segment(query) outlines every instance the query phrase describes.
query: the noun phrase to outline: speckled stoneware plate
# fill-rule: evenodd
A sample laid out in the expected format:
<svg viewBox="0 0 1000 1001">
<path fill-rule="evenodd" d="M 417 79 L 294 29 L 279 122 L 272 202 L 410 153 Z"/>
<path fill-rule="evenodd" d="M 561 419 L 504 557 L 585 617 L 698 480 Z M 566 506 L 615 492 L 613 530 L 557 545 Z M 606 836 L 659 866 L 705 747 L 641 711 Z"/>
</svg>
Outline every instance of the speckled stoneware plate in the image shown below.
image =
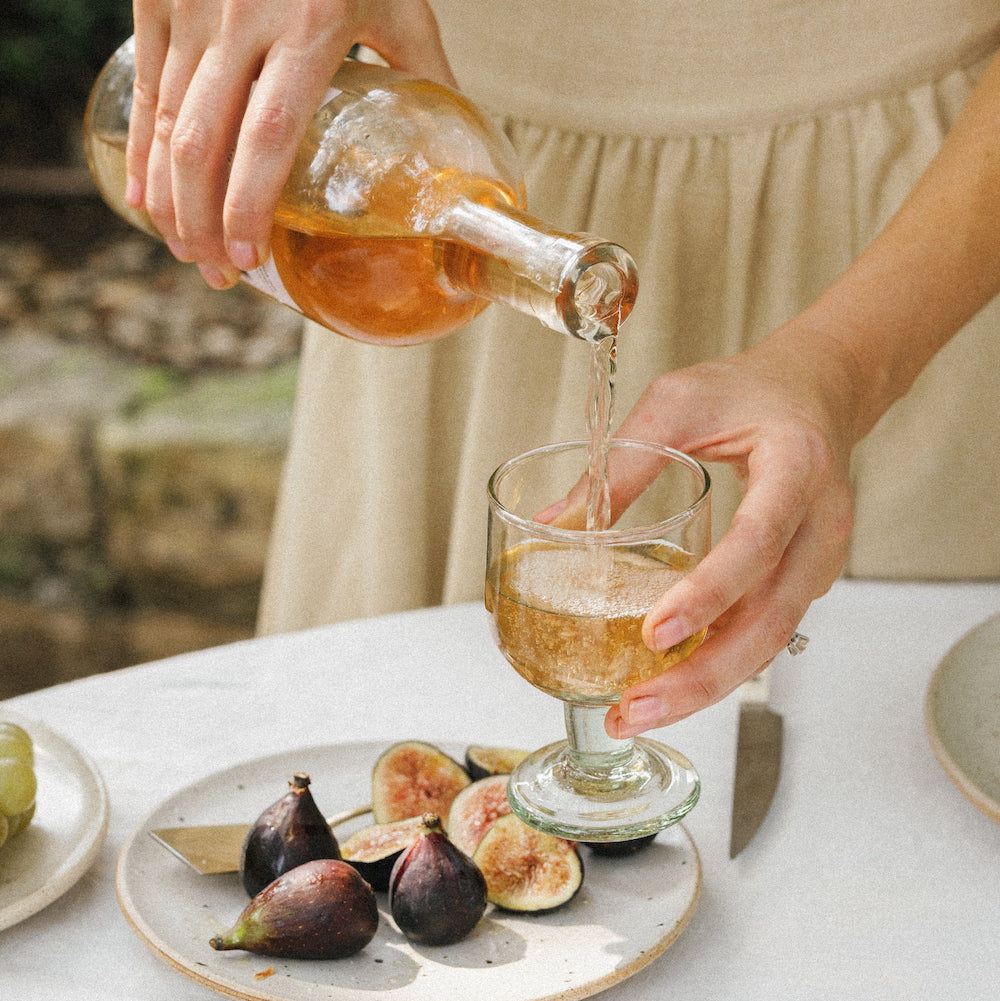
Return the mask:
<svg viewBox="0 0 1000 1001">
<path fill-rule="evenodd" d="M 471 1001 L 532 1001 L 585 998 L 626 978 L 651 962 L 673 943 L 690 921 L 700 896 L 701 866 L 696 847 L 681 824 L 660 834 L 650 847 L 626 859 L 599 858 L 584 848 L 585 879 L 578 894 L 565 908 L 547 915 L 517 916 L 490 908 L 470 937 L 449 947 L 415 947 L 398 932 L 387 912 L 385 894 L 379 894 L 380 924 L 374 940 L 355 956 L 335 961 L 282 960 L 240 952 L 215 952 L 209 938 L 230 926 L 248 901 L 236 874 L 199 876 L 150 837 L 152 828 L 251 821 L 285 791 L 295 771 L 307 771 L 316 803 L 328 816 L 370 800 L 371 769 L 386 743 L 359 743 L 306 748 L 248 762 L 213 775 L 174 794 L 133 830 L 120 852 L 116 885 L 122 911 L 138 935 L 156 954 L 188 976 L 228 996 L 265 1001 L 296 1001 L 321 998 L 337 1001 L 370 1001 L 377 995 L 404 1001 L 441 1001 L 444 997 Z M 368 814 L 337 828 L 339 838 L 372 821 Z M 442 742 L 436 745 L 460 760 L 465 747 Z"/>
<path fill-rule="evenodd" d="M 95 765 L 75 745 L 40 721 L 27 718 L 0 705 L 0 719 L 16 723 L 31 734 L 34 747 L 34 764 L 37 781 L 36 811 L 30 826 L 0 847 L 0 929 L 12 926 L 41 910 L 65 893 L 92 865 L 104 841 L 108 822 L 108 798 L 103 780 Z"/>
<path fill-rule="evenodd" d="M 971 802 L 994 821 L 1000 824 L 1000 615 L 971 631 L 948 652 L 933 676 L 927 694 L 925 709 L 927 730 L 933 751 L 946 773 Z"/>
</svg>

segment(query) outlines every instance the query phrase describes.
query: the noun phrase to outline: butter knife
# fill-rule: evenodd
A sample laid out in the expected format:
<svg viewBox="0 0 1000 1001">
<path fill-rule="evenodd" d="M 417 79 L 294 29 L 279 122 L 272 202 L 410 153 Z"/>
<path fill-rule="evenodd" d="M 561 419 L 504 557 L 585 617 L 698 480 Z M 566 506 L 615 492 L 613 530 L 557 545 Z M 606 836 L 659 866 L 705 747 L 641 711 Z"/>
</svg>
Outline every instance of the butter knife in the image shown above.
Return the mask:
<svg viewBox="0 0 1000 1001">
<path fill-rule="evenodd" d="M 755 835 L 768 811 L 779 781 L 783 730 L 782 717 L 768 706 L 771 666 L 745 683 L 739 689 L 741 703 L 738 732 L 730 846 L 730 858 L 736 858 Z"/>
<path fill-rule="evenodd" d="M 205 875 L 238 871 L 243 842 L 251 825 L 246 823 L 150 829 L 150 836 L 196 872 Z M 333 827 L 371 811 L 370 805 L 366 804 L 327 818 L 328 824 Z"/>
</svg>

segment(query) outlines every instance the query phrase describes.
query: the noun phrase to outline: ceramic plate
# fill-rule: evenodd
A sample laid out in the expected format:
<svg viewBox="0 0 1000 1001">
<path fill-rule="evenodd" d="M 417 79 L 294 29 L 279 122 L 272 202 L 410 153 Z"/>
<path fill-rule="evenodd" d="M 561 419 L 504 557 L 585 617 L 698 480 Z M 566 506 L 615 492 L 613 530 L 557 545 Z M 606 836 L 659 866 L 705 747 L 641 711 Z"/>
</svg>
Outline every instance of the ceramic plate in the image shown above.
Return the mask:
<svg viewBox="0 0 1000 1001">
<path fill-rule="evenodd" d="M 979 809 L 1000 824 L 1000 615 L 971 631 L 948 652 L 932 678 L 926 699 L 926 720 L 930 743 L 942 767 L 959 788 Z"/>
<path fill-rule="evenodd" d="M 627 859 L 598 858 L 582 848 L 586 872 L 582 889 L 565 908 L 547 915 L 519 916 L 490 909 L 468 939 L 448 947 L 413 947 L 396 929 L 388 915 L 385 894 L 379 894 L 380 925 L 374 940 L 356 956 L 334 961 L 289 961 L 237 952 L 215 952 L 208 940 L 232 924 L 248 900 L 235 873 L 200 877 L 151 838 L 152 828 L 250 821 L 284 793 L 294 772 L 307 771 L 316 803 L 328 815 L 369 802 L 371 769 L 386 744 L 360 743 L 309 748 L 252 761 L 212 775 L 168 798 L 130 834 L 120 853 L 117 871 L 118 902 L 135 931 L 161 958 L 194 979 L 231 997 L 277 1001 L 323 998 L 338 1001 L 370 1001 L 377 995 L 401 1001 L 440 1001 L 445 998 L 521 1001 L 584 998 L 628 977 L 662 953 L 686 927 L 696 907 L 702 882 L 699 853 L 681 825 L 661 833 L 649 848 Z M 368 814 L 336 829 L 340 838 L 372 821 Z M 460 758 L 465 748 L 442 743 L 437 746 Z"/>
<path fill-rule="evenodd" d="M 0 719 L 16 723 L 30 733 L 34 744 L 35 768 L 38 785 L 35 816 L 26 830 L 0 847 L 0 929 L 8 927 L 41 910 L 68 890 L 92 864 L 103 843 L 108 823 L 108 798 L 102 778 L 91 761 L 70 742 L 41 723 L 0 707 Z"/>
</svg>

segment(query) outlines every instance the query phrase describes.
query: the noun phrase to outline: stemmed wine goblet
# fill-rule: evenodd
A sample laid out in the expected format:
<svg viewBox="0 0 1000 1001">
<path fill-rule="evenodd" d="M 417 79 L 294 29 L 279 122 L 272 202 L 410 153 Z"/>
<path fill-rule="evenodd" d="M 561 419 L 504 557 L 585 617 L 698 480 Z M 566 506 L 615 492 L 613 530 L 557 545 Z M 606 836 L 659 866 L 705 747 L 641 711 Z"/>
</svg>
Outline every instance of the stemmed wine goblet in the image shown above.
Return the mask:
<svg viewBox="0 0 1000 1001">
<path fill-rule="evenodd" d="M 651 652 L 640 637 L 643 618 L 656 599 L 698 563 L 710 547 L 710 480 L 702 465 L 682 453 L 657 444 L 611 439 L 607 456 L 611 528 L 588 531 L 585 516 L 568 510 L 551 520 L 538 517 L 587 478 L 590 442 L 566 442 L 536 448 L 501 465 L 490 479 L 486 603 L 495 640 L 506 658 L 529 683 L 563 702 L 568 738 L 528 755 L 511 776 L 507 794 L 513 811 L 528 824 L 558 836 L 590 842 L 629 840 L 656 833 L 683 818 L 697 802 L 701 783 L 691 763 L 679 752 L 647 737 L 617 740 L 606 735 L 603 717 L 628 686 L 669 669 L 697 648 L 704 634 L 693 636 L 664 652 Z"/>
</svg>

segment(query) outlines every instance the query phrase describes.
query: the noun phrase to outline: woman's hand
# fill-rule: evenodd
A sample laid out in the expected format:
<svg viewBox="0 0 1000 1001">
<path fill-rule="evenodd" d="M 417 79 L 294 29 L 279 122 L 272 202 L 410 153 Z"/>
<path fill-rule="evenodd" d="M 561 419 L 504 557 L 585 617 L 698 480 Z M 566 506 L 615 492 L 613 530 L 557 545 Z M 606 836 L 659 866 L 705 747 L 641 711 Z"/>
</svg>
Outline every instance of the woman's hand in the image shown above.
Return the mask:
<svg viewBox="0 0 1000 1001">
<path fill-rule="evenodd" d="M 726 462 L 734 468 L 746 492 L 728 531 L 698 567 L 661 597 L 645 618 L 642 638 L 652 649 L 665 649 L 708 626 L 708 638 L 692 656 L 659 676 L 631 687 L 605 717 L 607 733 L 619 739 L 679 720 L 716 702 L 765 667 L 787 644 L 811 601 L 828 591 L 843 566 L 853 519 L 848 470 L 850 452 L 857 438 L 851 412 L 854 382 L 849 358 L 814 336 L 789 326 L 739 356 L 663 375 L 652 383 L 617 431 L 617 437 L 651 440 L 675 447 L 704 462 Z M 571 494 L 570 508 L 579 503 Z"/>
<path fill-rule="evenodd" d="M 208 285 L 218 288 L 233 286 L 241 273 L 267 261 L 271 226 L 277 201 L 306 128 L 337 69 L 355 42 L 375 49 L 391 66 L 451 85 L 455 83 L 441 44 L 433 12 L 423 0 L 135 0 L 136 80 L 127 152 L 127 200 L 132 207 L 146 209 L 173 253 L 181 260 L 197 262 Z"/>
</svg>

